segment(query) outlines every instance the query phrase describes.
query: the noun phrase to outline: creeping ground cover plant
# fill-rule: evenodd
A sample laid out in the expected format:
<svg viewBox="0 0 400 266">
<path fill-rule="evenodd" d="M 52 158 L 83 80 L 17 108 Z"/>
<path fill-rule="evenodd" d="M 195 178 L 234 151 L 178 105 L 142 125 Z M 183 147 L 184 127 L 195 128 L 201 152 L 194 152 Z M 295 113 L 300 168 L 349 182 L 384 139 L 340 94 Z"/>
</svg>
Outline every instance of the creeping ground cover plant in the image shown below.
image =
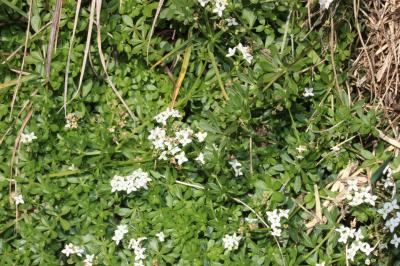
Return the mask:
<svg viewBox="0 0 400 266">
<path fill-rule="evenodd" d="M 301 265 L 400 265 L 400 216 L 399 197 L 400 161 L 398 140 L 386 129 L 395 126 L 384 119 L 380 108 L 373 105 L 371 95 L 361 93 L 348 74 L 363 28 L 357 18 L 357 1 L 337 0 L 304 1 L 300 0 L 265 1 L 192 0 L 188 1 L 94 0 L 84 1 L 0 0 L 0 265 Z"/>
</svg>

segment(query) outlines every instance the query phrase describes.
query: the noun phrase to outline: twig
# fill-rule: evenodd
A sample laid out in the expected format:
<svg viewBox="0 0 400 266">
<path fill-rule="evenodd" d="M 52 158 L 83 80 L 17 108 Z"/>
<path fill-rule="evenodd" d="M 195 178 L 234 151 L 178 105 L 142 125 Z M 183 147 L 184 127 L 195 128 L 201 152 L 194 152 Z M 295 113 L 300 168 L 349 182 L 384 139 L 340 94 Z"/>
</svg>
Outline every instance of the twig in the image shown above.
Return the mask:
<svg viewBox="0 0 400 266">
<path fill-rule="evenodd" d="M 65 74 L 64 85 L 64 107 L 63 105 L 65 117 L 67 116 L 67 103 L 68 85 L 68 81 L 70 62 L 71 56 L 73 44 L 74 44 L 74 41 L 78 19 L 80 11 L 81 4 L 81 0 L 77 0 L 77 4 L 75 14 L 73 30 L 69 48 L 67 62 Z"/>
<path fill-rule="evenodd" d="M 97 29 L 98 27 L 97 34 L 97 38 L 98 50 L 102 66 L 106 76 L 107 81 L 112 89 L 113 91 L 122 103 L 129 114 L 134 121 L 135 117 L 124 100 L 121 95 L 115 87 L 109 76 L 107 71 L 106 66 L 104 55 L 102 50 L 101 41 L 101 30 L 100 17 L 102 0 L 97 0 L 96 5 L 96 15 Z"/>
<path fill-rule="evenodd" d="M 52 24 L 49 42 L 48 45 L 46 61 L 45 70 L 46 84 L 49 80 L 51 69 L 51 63 L 52 59 L 53 51 L 57 44 L 57 39 L 59 28 L 60 21 L 61 17 L 62 4 L 62 0 L 57 0 L 53 16 Z"/>
<path fill-rule="evenodd" d="M 32 0 L 29 0 L 29 1 L 28 22 L 25 35 L 24 52 L 22 60 L 21 69 L 21 71 L 19 75 L 18 76 L 16 87 L 14 92 L 11 104 L 10 117 L 11 119 L 12 115 L 13 109 L 18 91 L 21 85 L 21 79 L 24 66 L 25 62 L 25 58 L 26 58 L 29 34 L 30 27 L 32 14 Z"/>
</svg>

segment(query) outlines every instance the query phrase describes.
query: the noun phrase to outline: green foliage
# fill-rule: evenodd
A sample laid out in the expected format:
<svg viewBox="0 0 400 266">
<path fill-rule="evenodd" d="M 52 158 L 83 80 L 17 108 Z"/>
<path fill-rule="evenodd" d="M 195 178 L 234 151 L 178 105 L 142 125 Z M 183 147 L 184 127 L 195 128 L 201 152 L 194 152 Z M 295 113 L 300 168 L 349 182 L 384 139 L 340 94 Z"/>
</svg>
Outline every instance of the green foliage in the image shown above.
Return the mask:
<svg viewBox="0 0 400 266">
<path fill-rule="evenodd" d="M 98 265 L 133 265 L 134 256 L 125 243 L 117 245 L 112 239 L 116 227 L 121 224 L 130 225 L 127 239 L 146 236 L 147 259 L 145 265 L 313 265 L 324 260 L 327 265 L 346 265 L 345 246 L 339 243 L 335 228 L 341 223 L 349 224 L 355 217 L 358 225 L 367 228 L 370 243 L 388 242 L 389 238 L 380 233 L 382 220 L 373 208 L 364 206 L 323 209 L 326 224 L 317 224 L 309 234 L 304 224 L 312 219 L 316 204 L 314 185 L 318 185 L 320 199 L 332 199 L 337 195 L 326 187 L 350 161 L 362 161 L 361 168 L 382 172 L 381 166 L 391 155 L 382 143 L 371 145 L 380 114 L 372 109 L 366 111 L 364 103 L 346 89 L 346 70 L 357 36 L 352 19 L 351 1 L 343 1 L 312 18 L 313 28 L 308 27 L 308 11 L 303 0 L 271 1 L 230 1 L 221 20 L 209 5 L 203 9 L 197 1 L 165 1 L 150 42 L 149 36 L 158 3 L 138 0 L 103 1 L 101 13 L 101 42 L 110 78 L 135 116 L 132 120 L 107 83 L 101 64 L 97 43 L 97 27 L 93 29 L 90 53 L 81 90 L 77 91 L 90 15 L 90 1 L 83 1 L 73 45 L 69 75 L 66 112 L 76 118 L 77 128 L 66 128 L 67 121 L 63 108 L 64 78 L 76 7 L 75 1 L 64 1 L 56 50 L 52 58 L 50 81 L 45 83 L 45 61 L 55 1 L 34 0 L 22 83 L 12 111 L 11 101 L 15 86 L 1 87 L 1 85 L 17 79 L 23 56 L 29 1 L 0 1 L 0 61 L 0 117 L 0 265 L 84 265 L 76 255 L 68 258 L 60 251 L 70 242 L 83 247 L 88 254 L 95 254 Z M 147 136 L 154 125 L 153 117 L 170 106 L 175 86 L 168 75 L 178 78 L 185 50 L 190 45 L 192 50 L 187 71 L 178 95 L 176 107 L 183 115 L 182 121 L 194 129 L 208 132 L 206 142 L 190 151 L 191 156 L 203 151 L 207 163 L 201 167 L 192 160 L 180 167 L 158 159 Z M 254 213 L 234 199 L 239 199 L 265 218 L 265 212 L 276 208 L 291 209 L 289 218 L 285 223 L 278 247 L 267 226 L 245 222 L 244 217 L 256 218 Z M 150 188 L 132 193 L 111 193 L 110 181 L 114 175 L 126 175 L 139 167 L 151 174 Z M 16 138 L 29 109 L 34 112 L 23 132 L 35 132 L 37 139 L 29 144 L 20 144 L 12 170 L 10 165 Z M 243 236 L 238 250 L 225 251 L 221 238 L 237 231 Z M 239 44 L 249 46 L 254 59 L 249 65 L 237 51 L 234 57 L 225 57 L 229 49 Z M 370 259 L 377 265 L 393 265 L 397 250 L 385 250 Z M 9 198 L 9 182 L 23 195 L 25 203 L 17 207 Z M 228 162 L 234 158 L 242 163 L 244 176 L 235 177 Z M 330 51 L 330 17 L 335 21 L 336 44 L 332 59 Z M 239 25 L 228 27 L 225 18 L 235 17 Z M 314 97 L 303 97 L 305 88 L 314 88 Z M 379 187 L 374 191 L 387 201 L 389 195 Z M 166 242 L 158 242 L 156 233 L 165 232 Z M 365 257 L 357 256 L 354 264 L 364 264 Z M 227 91 L 229 100 L 224 99 L 221 88 Z M 319 6 L 314 5 L 311 11 L 318 14 Z M 392 164 L 396 168 L 400 162 L 396 158 Z M 17 49 L 17 53 L 8 58 Z"/>
</svg>

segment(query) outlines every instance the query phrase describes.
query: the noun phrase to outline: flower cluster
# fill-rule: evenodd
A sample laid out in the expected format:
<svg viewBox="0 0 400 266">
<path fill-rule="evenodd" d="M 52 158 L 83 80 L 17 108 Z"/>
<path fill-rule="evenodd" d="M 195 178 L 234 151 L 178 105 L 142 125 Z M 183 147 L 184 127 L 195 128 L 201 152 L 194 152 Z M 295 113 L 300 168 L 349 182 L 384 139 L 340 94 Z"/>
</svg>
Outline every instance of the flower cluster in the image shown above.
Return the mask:
<svg viewBox="0 0 400 266">
<path fill-rule="evenodd" d="M 242 170 L 242 166 L 241 163 L 235 159 L 234 159 L 229 162 L 229 163 L 232 167 L 234 171 L 236 177 L 244 175 L 243 174 Z"/>
<path fill-rule="evenodd" d="M 310 88 L 306 87 L 304 93 L 303 91 L 303 96 L 307 98 L 308 97 L 313 97 L 314 95 L 313 88 Z"/>
<path fill-rule="evenodd" d="M 23 204 L 24 202 L 24 200 L 22 194 L 15 194 L 13 197 L 16 207 L 17 206 L 20 204 Z"/>
<path fill-rule="evenodd" d="M 137 239 L 130 239 L 129 243 L 128 248 L 133 249 L 135 255 L 135 259 L 134 266 L 140 266 L 144 265 L 143 260 L 146 259 L 146 253 L 145 255 L 146 248 L 145 248 L 141 246 L 141 242 L 146 239 L 148 239 L 145 237 L 141 237 Z"/>
<path fill-rule="evenodd" d="M 149 177 L 148 173 L 144 172 L 143 170 L 139 168 L 127 176 L 122 176 L 116 175 L 112 178 L 111 182 L 112 192 L 119 191 L 125 191 L 129 194 L 130 193 L 138 190 L 142 188 L 147 189 L 147 183 L 152 180 Z"/>
<path fill-rule="evenodd" d="M 217 15 L 220 17 L 222 17 L 222 14 L 225 9 L 226 9 L 227 5 L 228 5 L 227 0 L 214 0 L 216 1 L 211 1 L 213 2 L 213 13 L 219 14 Z M 202 7 L 204 7 L 210 2 L 211 2 L 210 0 L 198 0 L 198 1 Z"/>
<path fill-rule="evenodd" d="M 319 2 L 321 9 L 325 9 L 325 10 L 329 9 L 330 4 L 334 1 L 332 0 L 319 0 Z"/>
<path fill-rule="evenodd" d="M 225 235 L 222 240 L 224 244 L 224 248 L 230 251 L 238 249 L 239 245 L 239 243 L 242 237 L 240 236 L 235 233 L 232 235 L 228 235 L 230 234 Z"/>
<path fill-rule="evenodd" d="M 272 231 L 271 234 L 271 235 L 280 237 L 282 232 L 281 225 L 281 218 L 284 217 L 287 219 L 288 219 L 290 209 L 285 210 L 281 209 L 275 209 L 272 211 L 268 211 L 266 212 L 268 221 L 270 222 Z"/>
<path fill-rule="evenodd" d="M 127 225 L 118 225 L 116 231 L 115 229 L 114 236 L 112 238 L 116 243 L 117 246 L 123 238 L 126 233 L 128 232 Z"/>
<path fill-rule="evenodd" d="M 369 205 L 375 206 L 375 202 L 377 198 L 378 197 L 370 193 L 371 187 L 369 186 L 363 188 L 359 188 L 357 184 L 358 184 L 358 180 L 349 180 L 347 181 L 348 189 L 348 193 L 346 196 L 349 201 L 351 201 L 348 203 L 352 206 L 357 206 L 364 203 L 371 204 Z"/>
<path fill-rule="evenodd" d="M 61 252 L 65 254 L 68 258 L 69 257 L 74 254 L 75 254 L 81 258 L 84 253 L 85 252 L 83 248 L 79 246 L 77 246 L 71 243 L 65 245 L 63 250 Z M 83 263 L 84 261 L 84 266 L 92 266 L 94 257 L 94 255 L 90 255 L 86 254 Z"/>
<path fill-rule="evenodd" d="M 382 208 L 378 209 L 378 213 L 382 215 L 383 219 L 385 219 L 386 220 L 385 224 L 385 229 L 387 229 L 392 233 L 394 232 L 396 228 L 400 225 L 400 211 L 397 211 L 397 212 L 393 214 L 394 215 L 387 220 L 386 219 L 389 217 L 394 210 L 398 210 L 399 206 L 397 202 L 397 199 L 393 199 L 392 201 L 386 202 L 384 203 Z M 400 238 L 398 238 L 395 232 L 392 239 L 390 242 L 392 244 L 397 248 L 397 247 L 400 243 Z"/>
<path fill-rule="evenodd" d="M 61 252 L 65 254 L 68 257 L 73 254 L 75 254 L 80 257 L 81 257 L 84 252 L 84 249 L 81 247 L 75 245 L 71 243 L 65 245 L 63 250 Z"/>
<path fill-rule="evenodd" d="M 34 132 L 32 132 L 30 133 L 25 134 L 23 133 L 22 132 L 20 140 L 23 144 L 27 144 L 32 143 L 33 139 L 34 140 L 38 138 L 36 137 Z"/>
<path fill-rule="evenodd" d="M 158 159 L 161 160 L 168 160 L 175 164 L 181 165 L 188 161 L 186 154 L 183 148 L 192 142 L 193 135 L 199 142 L 204 142 L 207 136 L 207 132 L 198 132 L 194 134 L 193 130 L 189 128 L 182 128 L 178 130 L 173 130 L 175 131 L 169 135 L 166 127 L 167 121 L 170 117 L 177 118 L 181 117 L 178 111 L 171 108 L 167 108 L 167 110 L 155 116 L 155 120 L 164 127 L 156 127 L 150 131 L 148 138 L 152 143 L 155 149 L 160 152 Z M 205 164 L 204 154 L 200 153 L 195 159 L 199 164 Z"/>
<path fill-rule="evenodd" d="M 369 256 L 370 254 L 374 249 L 375 248 L 371 247 L 369 243 L 361 241 L 364 237 L 360 228 L 358 230 L 349 228 L 344 226 L 345 225 L 342 225 L 338 228 L 334 230 L 339 233 L 340 237 L 338 241 L 347 245 L 348 239 L 356 239 L 351 244 L 347 250 L 347 257 L 353 262 L 354 258 L 358 251 L 362 251 L 365 255 Z"/>
<path fill-rule="evenodd" d="M 393 179 L 392 174 L 393 176 L 393 170 L 389 167 L 391 166 L 387 166 L 384 170 L 383 173 L 386 177 L 386 179 L 384 179 L 384 188 L 393 187 L 394 187 L 395 184 L 394 183 L 392 177 Z"/>
<path fill-rule="evenodd" d="M 250 52 L 250 48 L 247 46 L 243 46 L 240 42 L 237 46 L 228 49 L 228 55 L 227 53 L 226 57 L 231 57 L 235 55 L 236 51 L 237 50 L 238 50 L 242 53 L 243 59 L 244 59 L 250 64 L 252 63 L 253 57 Z"/>
</svg>

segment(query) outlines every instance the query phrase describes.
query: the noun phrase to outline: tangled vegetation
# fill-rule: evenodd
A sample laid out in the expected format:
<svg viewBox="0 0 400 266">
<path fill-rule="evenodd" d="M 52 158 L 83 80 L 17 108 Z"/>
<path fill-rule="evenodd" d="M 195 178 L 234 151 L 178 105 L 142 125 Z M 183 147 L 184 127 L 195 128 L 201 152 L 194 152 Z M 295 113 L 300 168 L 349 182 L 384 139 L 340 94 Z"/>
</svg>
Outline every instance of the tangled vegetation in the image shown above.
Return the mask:
<svg viewBox="0 0 400 266">
<path fill-rule="evenodd" d="M 399 265 L 400 223 L 397 188 L 400 166 L 394 141 L 377 127 L 386 127 L 378 108 L 366 108 L 369 95 L 360 96 L 347 76 L 351 59 L 359 41 L 352 1 L 246 0 L 180 0 L 153 2 L 138 0 L 82 1 L 0 0 L 0 265 L 314 265 Z"/>
</svg>

